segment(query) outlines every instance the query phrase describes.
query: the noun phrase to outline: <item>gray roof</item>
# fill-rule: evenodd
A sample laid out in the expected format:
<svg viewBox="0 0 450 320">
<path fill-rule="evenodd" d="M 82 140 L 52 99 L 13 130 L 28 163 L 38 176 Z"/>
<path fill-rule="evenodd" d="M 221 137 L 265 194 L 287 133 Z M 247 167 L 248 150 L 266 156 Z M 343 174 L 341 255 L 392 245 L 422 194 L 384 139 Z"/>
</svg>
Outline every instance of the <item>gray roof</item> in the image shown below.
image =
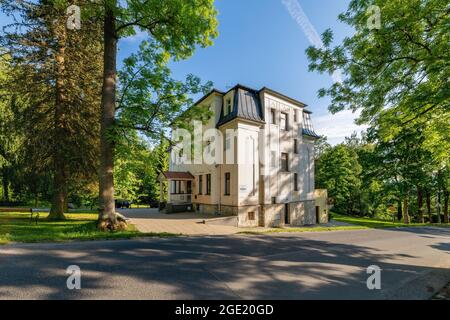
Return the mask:
<svg viewBox="0 0 450 320">
<path fill-rule="evenodd" d="M 234 91 L 234 95 L 233 108 L 232 112 L 224 116 L 224 106 L 223 104 L 219 120 L 216 126 L 218 127 L 236 118 L 243 119 L 259 123 L 265 124 L 261 101 L 260 100 L 260 93 L 264 91 L 277 96 L 294 104 L 303 108 L 304 116 L 303 123 L 302 134 L 314 138 L 319 138 L 320 136 L 315 133 L 310 117 L 311 112 L 305 109 L 306 104 L 291 98 L 271 89 L 265 87 L 259 90 L 257 90 L 238 84 L 226 92 L 222 92 L 216 89 L 211 92 L 200 100 L 199 102 L 214 92 L 224 95 L 231 91 Z"/>
<path fill-rule="evenodd" d="M 241 85 L 238 85 L 231 89 L 235 91 L 233 105 L 233 109 L 231 113 L 224 116 L 223 107 L 221 113 L 220 118 L 217 124 L 217 128 L 218 127 L 236 118 L 248 120 L 257 122 L 264 123 L 264 119 L 258 91 L 245 87 Z"/>
</svg>

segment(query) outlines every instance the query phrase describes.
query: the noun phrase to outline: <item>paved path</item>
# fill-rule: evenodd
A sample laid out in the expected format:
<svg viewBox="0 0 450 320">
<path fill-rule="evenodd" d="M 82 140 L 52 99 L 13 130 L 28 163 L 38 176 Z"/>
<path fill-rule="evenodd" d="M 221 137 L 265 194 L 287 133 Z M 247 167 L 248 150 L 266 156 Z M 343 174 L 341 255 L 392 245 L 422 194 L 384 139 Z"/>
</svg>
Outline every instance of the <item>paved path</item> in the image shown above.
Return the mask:
<svg viewBox="0 0 450 320">
<path fill-rule="evenodd" d="M 425 228 L 406 228 L 395 230 L 363 230 L 278 234 L 251 236 L 240 235 L 199 237 L 155 238 L 122 241 L 80 242 L 56 244 L 19 244 L 0 246 L 0 298 L 7 299 L 163 299 L 268 299 L 392 299 L 426 299 L 450 280 L 450 229 L 429 227 Z M 66 287 L 66 267 L 74 264 L 80 266 L 82 273 L 82 290 L 69 291 Z M 366 267 L 374 264 L 382 268 L 382 290 L 368 290 L 366 286 Z"/>
<path fill-rule="evenodd" d="M 130 222 L 136 226 L 139 231 L 144 232 L 150 232 L 159 233 L 164 232 L 187 235 L 229 235 L 238 233 L 244 231 L 263 231 L 271 229 L 269 228 L 256 227 L 252 228 L 240 228 L 230 225 L 221 225 L 220 218 L 216 218 L 210 215 L 203 215 L 196 213 L 185 213 L 169 214 L 159 213 L 157 208 L 147 209 L 120 209 L 119 211 L 125 216 L 130 219 Z M 350 226 L 350 224 L 336 221 L 331 221 L 330 223 L 313 225 L 314 226 L 304 226 L 308 228 L 317 227 Z M 297 226 L 293 226 L 293 228 L 302 228 Z"/>
<path fill-rule="evenodd" d="M 159 213 L 157 209 L 121 209 L 120 212 L 132 221 L 130 222 L 135 225 L 140 232 L 152 232 L 159 233 L 164 232 L 187 235 L 227 235 L 237 233 L 242 230 L 236 227 L 224 225 L 215 225 L 202 223 L 206 220 L 212 220 L 211 216 L 202 215 L 195 213 L 185 213 L 169 214 Z"/>
</svg>

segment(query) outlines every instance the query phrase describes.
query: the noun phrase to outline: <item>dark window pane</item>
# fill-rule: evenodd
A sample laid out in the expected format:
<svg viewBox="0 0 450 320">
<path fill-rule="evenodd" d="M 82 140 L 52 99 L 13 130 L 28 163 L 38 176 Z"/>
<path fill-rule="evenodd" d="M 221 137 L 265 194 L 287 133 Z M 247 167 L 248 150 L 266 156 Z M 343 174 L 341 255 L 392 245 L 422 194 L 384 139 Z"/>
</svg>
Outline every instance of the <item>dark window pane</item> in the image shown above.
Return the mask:
<svg viewBox="0 0 450 320">
<path fill-rule="evenodd" d="M 288 171 L 289 166 L 288 163 L 288 154 L 286 153 L 282 153 L 281 156 L 281 167 L 283 171 Z"/>
</svg>

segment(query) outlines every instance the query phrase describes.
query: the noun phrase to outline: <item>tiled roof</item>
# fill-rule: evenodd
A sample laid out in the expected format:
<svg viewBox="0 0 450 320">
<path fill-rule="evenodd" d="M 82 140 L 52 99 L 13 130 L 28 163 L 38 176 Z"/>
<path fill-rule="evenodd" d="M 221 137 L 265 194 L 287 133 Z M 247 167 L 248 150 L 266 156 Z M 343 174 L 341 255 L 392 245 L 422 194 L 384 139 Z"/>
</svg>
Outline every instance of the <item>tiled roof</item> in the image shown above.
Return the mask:
<svg viewBox="0 0 450 320">
<path fill-rule="evenodd" d="M 190 180 L 194 179 L 194 176 L 189 172 L 183 172 L 165 171 L 167 172 L 163 172 L 163 174 L 166 179 L 173 180 L 177 179 L 182 180 Z"/>
</svg>

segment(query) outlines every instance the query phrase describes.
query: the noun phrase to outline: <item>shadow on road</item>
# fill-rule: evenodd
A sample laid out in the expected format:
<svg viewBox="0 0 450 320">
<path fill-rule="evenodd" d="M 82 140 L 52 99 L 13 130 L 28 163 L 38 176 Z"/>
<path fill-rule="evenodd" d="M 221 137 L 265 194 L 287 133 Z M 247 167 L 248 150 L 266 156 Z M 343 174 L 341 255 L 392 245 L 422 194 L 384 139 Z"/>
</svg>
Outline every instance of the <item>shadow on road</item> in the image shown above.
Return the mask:
<svg viewBox="0 0 450 320">
<path fill-rule="evenodd" d="M 151 299 L 155 298 L 172 299 L 233 299 L 237 298 L 286 299 L 375 299 L 386 298 L 407 280 L 431 271 L 449 272 L 445 269 L 431 268 L 415 265 L 416 255 L 403 253 L 395 254 L 356 244 L 343 244 L 330 241 L 309 239 L 305 236 L 237 236 L 187 237 L 167 239 L 148 239 L 124 241 L 109 241 L 60 244 L 23 245 L 0 248 L 0 298 L 81 299 L 118 298 Z M 66 268 L 74 263 L 82 269 L 82 289 L 74 292 L 66 289 Z M 366 286 L 367 273 L 365 268 L 374 264 L 382 268 L 383 290 L 368 290 Z M 430 246 L 438 250 L 449 251 L 448 243 L 440 243 Z M 438 231 L 433 229 L 428 231 L 420 230 L 418 235 L 433 234 Z"/>
</svg>

